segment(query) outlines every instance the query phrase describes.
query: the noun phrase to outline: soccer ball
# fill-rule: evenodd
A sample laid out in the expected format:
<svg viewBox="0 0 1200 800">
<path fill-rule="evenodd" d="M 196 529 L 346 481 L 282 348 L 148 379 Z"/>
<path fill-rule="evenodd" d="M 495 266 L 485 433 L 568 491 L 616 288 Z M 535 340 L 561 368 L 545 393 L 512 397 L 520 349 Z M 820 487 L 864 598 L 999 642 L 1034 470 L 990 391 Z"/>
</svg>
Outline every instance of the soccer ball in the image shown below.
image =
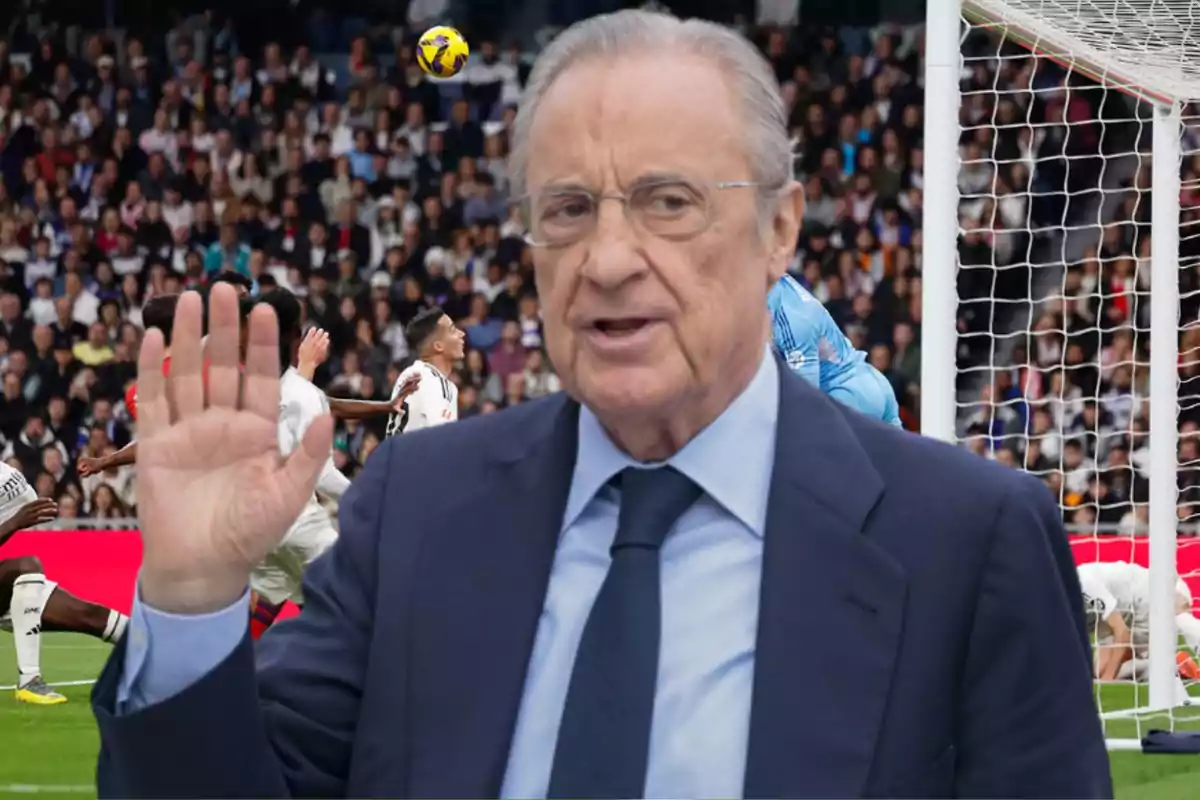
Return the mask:
<svg viewBox="0 0 1200 800">
<path fill-rule="evenodd" d="M 421 36 L 416 49 L 417 62 L 423 71 L 436 78 L 449 78 L 459 73 L 466 64 L 469 54 L 469 47 L 461 33 L 452 27 L 444 26 L 436 26 L 428 30 Z"/>
</svg>

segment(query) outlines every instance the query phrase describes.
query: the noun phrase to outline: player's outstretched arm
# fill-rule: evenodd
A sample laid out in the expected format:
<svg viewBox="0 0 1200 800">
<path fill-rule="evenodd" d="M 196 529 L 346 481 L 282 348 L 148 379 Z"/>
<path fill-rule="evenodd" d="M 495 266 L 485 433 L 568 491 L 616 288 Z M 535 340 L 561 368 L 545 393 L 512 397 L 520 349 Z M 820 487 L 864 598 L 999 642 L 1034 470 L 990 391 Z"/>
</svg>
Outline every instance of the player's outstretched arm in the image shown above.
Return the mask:
<svg viewBox="0 0 1200 800">
<path fill-rule="evenodd" d="M 1113 797 L 1107 754 L 1092 694 L 1090 652 L 1083 616 L 1083 603 L 1074 562 L 1052 495 L 1035 479 L 1015 472 L 999 502 L 976 602 L 975 618 L 960 687 L 960 729 L 954 797 L 1019 797 L 1108 798 Z"/>
<path fill-rule="evenodd" d="M 388 401 L 373 401 L 328 397 L 330 412 L 335 419 L 352 420 L 362 420 L 394 413 L 395 409 L 394 404 Z"/>
<path fill-rule="evenodd" d="M 346 419 L 357 420 L 394 413 L 401 413 L 405 402 L 418 388 L 421 382 L 420 372 L 412 372 L 403 379 L 396 388 L 391 399 L 387 401 L 368 401 L 337 398 L 327 396 L 331 414 L 337 419 Z"/>
<path fill-rule="evenodd" d="M 137 442 L 133 441 L 117 451 L 107 456 L 93 457 L 81 456 L 77 465 L 77 469 L 81 477 L 86 477 L 93 474 L 97 474 L 106 470 L 135 464 L 137 459 Z"/>
</svg>

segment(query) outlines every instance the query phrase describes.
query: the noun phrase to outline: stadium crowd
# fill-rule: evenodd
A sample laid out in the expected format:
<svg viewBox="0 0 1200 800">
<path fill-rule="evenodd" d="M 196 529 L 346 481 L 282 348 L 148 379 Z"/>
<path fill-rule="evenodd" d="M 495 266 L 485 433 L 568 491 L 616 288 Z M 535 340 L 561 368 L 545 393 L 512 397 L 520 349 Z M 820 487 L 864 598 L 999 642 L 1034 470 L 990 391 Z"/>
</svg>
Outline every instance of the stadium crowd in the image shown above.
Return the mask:
<svg viewBox="0 0 1200 800">
<path fill-rule="evenodd" d="M 1090 228 L 1081 254 L 1062 263 L 1061 280 L 1037 300 L 1026 336 L 982 387 L 966 421 L 965 441 L 979 453 L 1038 474 L 1060 498 L 1068 530 L 1078 533 L 1147 533 L 1150 456 L 1149 430 L 1150 290 L 1150 184 L 1152 158 L 1135 144 L 1122 159 L 1132 167 L 1116 185 L 1106 185 L 1095 159 L 1074 182 L 1075 198 L 1099 193 L 1102 224 Z M 1200 135 L 1194 106 L 1186 111 L 1181 169 L 1180 302 L 1177 534 L 1195 537 L 1200 516 L 1200 329 L 1200 242 L 1194 231 L 1200 216 L 1200 199 L 1195 188 L 1200 178 Z M 1072 137 L 1079 133 L 1093 141 L 1099 136 L 1101 91 L 1080 90 L 1073 93 Z M 1143 141 L 1151 123 L 1131 113 L 1127 123 Z M 1115 158 L 1108 170 L 1121 167 Z M 1089 141 L 1090 154 L 1099 148 Z"/>
<path fill-rule="evenodd" d="M 403 327 L 420 309 L 439 303 L 467 331 L 469 350 L 457 374 L 461 417 L 492 412 L 559 388 L 543 350 L 541 324 L 521 218 L 508 201 L 507 132 L 530 60 L 516 45 L 475 38 L 473 56 L 460 80 L 432 83 L 412 58 L 413 32 L 390 27 L 364 30 L 336 57 L 307 45 L 303 36 L 244 49 L 236 23 L 211 14 L 151 35 L 86 34 L 72 53 L 56 35 L 0 41 L 0 367 L 0 457 L 21 468 L 41 495 L 58 498 L 63 517 L 127 518 L 137 502 L 127 468 L 80 479 L 76 459 L 112 452 L 135 434 L 122 398 L 134 375 L 143 304 L 154 295 L 207 286 L 221 271 L 239 271 L 260 289 L 281 285 L 302 296 L 308 322 L 330 332 L 333 354 L 315 378 L 331 395 L 383 400 L 409 354 Z M 828 28 L 802 24 L 751 28 L 782 84 L 808 204 L 793 271 L 894 386 L 907 428 L 919 428 L 923 157 L 922 46 L 919 28 Z M 1060 217 L 1064 210 L 1032 188 L 1065 181 L 1063 137 L 1031 138 L 1032 126 L 978 126 L 964 140 L 962 261 L 960 332 L 980 332 L 994 319 L 987 305 L 1025 293 L 1032 222 Z M 964 85 L 1014 90 L 977 94 L 964 108 L 964 120 L 1053 118 L 1063 109 L 1016 90 L 1058 78 L 1037 74 L 1033 59 L 979 60 Z M 381 441 L 380 423 L 341 422 L 334 461 L 351 475 Z M 967 336 L 959 354 L 961 375 L 987 359 L 988 347 Z M 974 166 L 982 153 L 1012 155 L 995 174 Z"/>
</svg>

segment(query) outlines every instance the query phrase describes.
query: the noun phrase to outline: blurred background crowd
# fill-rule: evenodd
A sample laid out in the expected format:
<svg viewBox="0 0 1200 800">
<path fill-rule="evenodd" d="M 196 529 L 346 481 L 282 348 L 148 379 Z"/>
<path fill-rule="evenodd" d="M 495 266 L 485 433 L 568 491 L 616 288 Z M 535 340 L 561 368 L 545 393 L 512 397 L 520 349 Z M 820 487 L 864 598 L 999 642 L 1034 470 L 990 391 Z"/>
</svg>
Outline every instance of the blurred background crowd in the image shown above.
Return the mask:
<svg viewBox="0 0 1200 800">
<path fill-rule="evenodd" d="M 21 0 L 0 22 L 10 22 L 0 50 L 0 456 L 22 470 L 42 495 L 57 497 L 64 517 L 128 518 L 137 502 L 127 469 L 80 479 L 74 462 L 124 446 L 135 433 L 122 397 L 134 375 L 143 303 L 158 294 L 205 287 L 223 270 L 242 272 L 261 289 L 282 285 L 302 297 L 308 322 L 330 331 L 333 354 L 315 379 L 330 395 L 384 400 L 409 355 L 402 328 L 419 310 L 438 303 L 467 331 L 469 350 L 457 373 L 461 417 L 488 413 L 555 391 L 559 384 L 543 351 L 539 307 L 521 220 L 508 201 L 508 129 L 533 57 L 557 26 L 624 3 L 609 0 L 453 2 L 446 0 L 323 3 L 265 0 L 249 9 L 218 2 L 160 5 L 114 0 L 84 10 L 47 0 Z M 1138 456 L 1145 432 L 1142 316 L 1146 165 L 1114 154 L 1135 144 L 1141 127 L 1132 108 L 989 34 L 964 42 L 958 378 L 963 443 L 984 456 L 1037 471 L 1061 495 L 1070 523 L 1128 525 L 1144 511 Z M 714 0 L 666 6 L 737 26 L 758 42 L 782 84 L 808 207 L 792 270 L 896 389 L 906 427 L 919 430 L 923 176 L 922 43 L 919 4 Z M 425 26 L 450 20 L 464 30 L 474 50 L 467 69 L 454 80 L 431 82 L 416 67 L 411 46 Z M 381 440 L 383 421 L 339 424 L 334 460 L 351 476 Z M 1099 214 L 1115 223 L 1103 230 L 1079 224 Z"/>
</svg>

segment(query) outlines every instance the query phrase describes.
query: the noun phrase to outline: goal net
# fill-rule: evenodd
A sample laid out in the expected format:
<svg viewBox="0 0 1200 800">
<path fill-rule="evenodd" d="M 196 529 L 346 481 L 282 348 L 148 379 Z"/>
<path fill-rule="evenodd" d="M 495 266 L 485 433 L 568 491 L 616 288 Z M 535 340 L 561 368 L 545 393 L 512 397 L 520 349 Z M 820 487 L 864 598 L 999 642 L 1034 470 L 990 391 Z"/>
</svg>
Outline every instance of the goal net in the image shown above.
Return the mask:
<svg viewBox="0 0 1200 800">
<path fill-rule="evenodd" d="M 929 214 L 933 186 L 958 179 L 958 243 L 944 257 L 956 312 L 956 353 L 924 366 L 922 392 L 954 396 L 954 405 L 923 404 L 923 428 L 994 460 L 1038 475 L 1059 499 L 1078 564 L 1128 562 L 1147 570 L 1097 570 L 1113 587 L 1134 642 L 1128 649 L 1096 613 L 1088 618 L 1107 679 L 1096 684 L 1096 701 L 1111 748 L 1136 748 L 1148 730 L 1200 728 L 1200 669 L 1176 618 L 1177 576 L 1200 602 L 1200 222 L 1200 105 L 1200 8 L 1185 0 L 931 0 L 928 57 L 937 59 L 935 8 L 940 5 L 962 20 L 957 32 L 958 157 L 945 178 L 932 174 L 930 128 L 940 123 L 929 111 L 926 136 L 926 298 L 938 273 Z M 925 359 L 938 331 L 926 324 Z M 927 96 L 942 88 L 927 78 Z"/>
</svg>

